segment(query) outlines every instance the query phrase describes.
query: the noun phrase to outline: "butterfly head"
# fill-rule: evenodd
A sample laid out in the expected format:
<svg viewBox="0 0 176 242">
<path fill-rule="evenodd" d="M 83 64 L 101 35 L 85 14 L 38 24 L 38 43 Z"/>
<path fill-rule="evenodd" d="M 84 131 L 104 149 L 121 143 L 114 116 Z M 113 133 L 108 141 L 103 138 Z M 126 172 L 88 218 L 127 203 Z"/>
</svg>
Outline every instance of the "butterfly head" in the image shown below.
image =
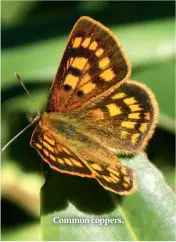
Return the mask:
<svg viewBox="0 0 176 242">
<path fill-rule="evenodd" d="M 28 119 L 30 123 L 34 123 L 38 121 L 39 122 L 41 118 L 41 114 L 39 112 L 38 114 L 34 116 L 30 115 L 29 114 Z"/>
</svg>

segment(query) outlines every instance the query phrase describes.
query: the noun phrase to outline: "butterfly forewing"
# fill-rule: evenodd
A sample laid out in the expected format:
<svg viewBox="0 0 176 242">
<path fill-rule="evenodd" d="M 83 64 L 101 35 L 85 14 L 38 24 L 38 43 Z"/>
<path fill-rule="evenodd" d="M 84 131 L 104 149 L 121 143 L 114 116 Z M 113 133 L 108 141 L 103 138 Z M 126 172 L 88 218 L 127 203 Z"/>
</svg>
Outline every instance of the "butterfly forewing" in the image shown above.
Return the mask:
<svg viewBox="0 0 176 242">
<path fill-rule="evenodd" d="M 51 133 L 52 132 L 48 132 L 38 125 L 35 129 L 32 136 L 31 141 L 31 146 L 33 146 L 38 152 L 45 162 L 47 162 L 51 168 L 64 173 L 67 173 L 84 177 L 92 177 L 92 173 L 91 172 L 81 160 L 68 148 L 63 144 L 60 143 Z"/>
<path fill-rule="evenodd" d="M 65 112 L 72 111 L 83 106 L 85 104 L 93 97 L 104 92 L 106 90 L 129 76 L 131 68 L 127 58 L 118 41 L 111 31 L 99 23 L 87 17 L 81 17 L 77 22 L 74 27 L 69 38 L 61 63 L 57 72 L 51 89 L 47 107 L 47 112 L 59 112 L 57 111 Z"/>
</svg>

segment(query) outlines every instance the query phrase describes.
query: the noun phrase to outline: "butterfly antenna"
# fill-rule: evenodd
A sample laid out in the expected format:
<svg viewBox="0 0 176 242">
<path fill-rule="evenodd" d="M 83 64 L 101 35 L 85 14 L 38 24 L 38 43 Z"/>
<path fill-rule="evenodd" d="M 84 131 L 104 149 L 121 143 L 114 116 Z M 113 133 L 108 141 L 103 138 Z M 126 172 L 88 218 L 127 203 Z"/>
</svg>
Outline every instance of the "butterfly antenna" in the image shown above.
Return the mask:
<svg viewBox="0 0 176 242">
<path fill-rule="evenodd" d="M 34 121 L 30 121 L 32 122 L 28 125 L 16 135 L 5 145 L 4 146 L 1 150 L 1 154 L 12 142 L 26 130 L 34 123 L 39 119 L 39 115 L 38 115 L 32 120 Z"/>
<path fill-rule="evenodd" d="M 18 73 L 15 72 L 15 75 L 23 88 L 29 97 L 30 99 L 33 103 L 37 111 L 38 115 L 40 115 L 39 109 L 38 109 L 36 104 L 34 100 L 29 92 L 25 86 L 21 78 Z"/>
<path fill-rule="evenodd" d="M 33 103 L 37 111 L 37 115 L 32 119 L 30 119 L 30 121 L 29 125 L 28 125 L 16 135 L 5 145 L 4 146 L 1 150 L 1 154 L 12 142 L 26 130 L 38 120 L 40 119 L 40 113 L 38 109 L 34 100 L 29 92 L 25 86 L 20 76 L 15 72 L 15 75 L 25 91 Z"/>
</svg>

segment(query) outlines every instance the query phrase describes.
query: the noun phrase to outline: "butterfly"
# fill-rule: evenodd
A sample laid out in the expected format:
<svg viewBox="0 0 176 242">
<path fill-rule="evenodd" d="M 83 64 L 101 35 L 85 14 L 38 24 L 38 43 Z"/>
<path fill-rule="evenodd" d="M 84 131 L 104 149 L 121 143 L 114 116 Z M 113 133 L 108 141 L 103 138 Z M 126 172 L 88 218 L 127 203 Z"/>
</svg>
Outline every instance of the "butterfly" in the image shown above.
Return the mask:
<svg viewBox="0 0 176 242">
<path fill-rule="evenodd" d="M 112 192 L 122 195 L 130 194 L 136 191 L 134 172 L 131 168 L 122 165 L 115 153 L 124 154 L 136 154 L 145 148 L 149 140 L 152 136 L 158 119 L 158 105 L 154 95 L 151 90 L 144 85 L 128 79 L 131 73 L 131 65 L 119 41 L 111 31 L 100 23 L 87 16 L 82 16 L 75 24 L 69 37 L 68 42 L 59 67 L 57 71 L 50 90 L 46 111 L 39 116 L 39 121 L 35 128 L 30 142 L 31 146 L 35 148 L 44 161 L 48 163 L 51 168 L 60 172 L 83 177 L 94 178 L 106 189 Z"/>
</svg>

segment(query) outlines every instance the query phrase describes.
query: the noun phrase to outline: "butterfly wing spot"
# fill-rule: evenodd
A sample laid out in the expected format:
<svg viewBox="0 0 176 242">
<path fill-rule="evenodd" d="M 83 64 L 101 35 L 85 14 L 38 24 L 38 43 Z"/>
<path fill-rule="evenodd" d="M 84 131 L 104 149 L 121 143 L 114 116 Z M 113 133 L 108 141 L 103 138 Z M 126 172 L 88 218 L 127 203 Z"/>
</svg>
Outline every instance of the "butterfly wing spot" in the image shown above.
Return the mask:
<svg viewBox="0 0 176 242">
<path fill-rule="evenodd" d="M 76 87 L 79 80 L 79 77 L 77 77 L 71 74 L 68 74 L 65 79 L 64 84 L 65 86 L 66 84 L 70 86 L 74 89 Z"/>
<path fill-rule="evenodd" d="M 120 137 L 121 139 L 125 139 L 129 133 L 126 131 L 121 131 L 121 136 Z"/>
<path fill-rule="evenodd" d="M 73 166 L 72 161 L 71 163 L 70 159 L 66 158 L 64 158 L 65 163 L 69 165 L 69 166 Z"/>
<path fill-rule="evenodd" d="M 78 48 L 80 45 L 82 41 L 82 37 L 76 37 L 73 42 L 72 48 L 73 47 L 74 48 Z"/>
<path fill-rule="evenodd" d="M 102 168 L 97 164 L 95 163 L 91 165 L 92 168 L 98 171 L 102 171 Z"/>
<path fill-rule="evenodd" d="M 42 150 L 42 146 L 38 143 L 34 144 L 36 145 L 36 147 L 40 149 L 41 150 Z"/>
<path fill-rule="evenodd" d="M 102 175 L 102 178 L 108 182 L 110 182 L 110 181 L 109 177 Z"/>
<path fill-rule="evenodd" d="M 123 175 L 127 175 L 127 168 L 125 167 L 121 167 L 121 172 Z"/>
<path fill-rule="evenodd" d="M 129 186 L 129 184 L 128 184 L 124 182 L 122 183 L 125 188 L 128 188 Z"/>
<path fill-rule="evenodd" d="M 140 127 L 139 128 L 140 131 L 144 133 L 147 129 L 147 123 L 142 123 Z"/>
<path fill-rule="evenodd" d="M 115 78 L 115 74 L 110 67 L 109 69 L 108 69 L 104 71 L 100 74 L 100 79 L 101 77 L 104 81 L 108 82 L 114 79 Z"/>
<path fill-rule="evenodd" d="M 128 118 L 133 119 L 140 119 L 140 113 L 129 113 L 128 116 Z"/>
<path fill-rule="evenodd" d="M 105 106 L 108 108 L 109 114 L 111 116 L 120 115 L 122 113 L 121 108 L 116 105 L 115 103 L 112 103 Z"/>
<path fill-rule="evenodd" d="M 82 47 L 87 48 L 89 46 L 91 39 L 90 37 L 86 37 L 82 44 Z"/>
<path fill-rule="evenodd" d="M 129 105 L 129 107 L 131 110 L 132 111 L 138 111 L 142 110 L 142 109 L 139 104 L 132 104 L 134 105 Z"/>
<path fill-rule="evenodd" d="M 110 168 L 107 168 L 107 169 L 109 172 L 114 174 L 119 177 L 120 173 L 114 169 Z"/>
<path fill-rule="evenodd" d="M 113 179 L 115 182 L 119 182 L 121 180 L 119 178 L 112 173 L 110 173 L 110 175 Z"/>
<path fill-rule="evenodd" d="M 131 140 L 132 144 L 136 144 L 137 141 L 140 135 L 139 133 L 136 133 L 131 136 Z"/>
<path fill-rule="evenodd" d="M 55 157 L 51 154 L 50 153 L 50 158 L 54 161 L 56 161 L 56 157 Z"/>
<path fill-rule="evenodd" d="M 108 177 L 109 181 L 113 183 L 117 183 L 117 181 L 111 177 Z"/>
<path fill-rule="evenodd" d="M 112 96 L 113 101 L 114 100 L 118 100 L 123 98 L 127 96 L 125 93 L 118 93 Z"/>
<path fill-rule="evenodd" d="M 43 151 L 46 156 L 49 156 L 49 152 L 45 149 Z"/>
<path fill-rule="evenodd" d="M 72 86 L 71 86 L 67 84 L 64 85 L 64 89 L 67 93 L 68 92 L 72 90 Z"/>
<path fill-rule="evenodd" d="M 44 135 L 44 140 L 45 140 L 50 144 L 53 146 L 55 143 L 54 139 L 49 138 L 47 135 Z"/>
<path fill-rule="evenodd" d="M 84 73 L 86 73 L 90 68 L 91 67 L 89 63 L 87 61 L 87 63 L 84 68 Z"/>
<path fill-rule="evenodd" d="M 104 52 L 104 49 L 102 48 L 101 48 L 97 49 L 97 51 L 95 53 L 95 54 L 97 57 L 101 57 Z"/>
<path fill-rule="evenodd" d="M 71 159 L 72 162 L 75 166 L 82 167 L 82 164 L 78 161 L 72 158 Z"/>
<path fill-rule="evenodd" d="M 81 79 L 80 85 L 83 85 L 89 81 L 90 81 L 91 77 L 87 72 Z"/>
<path fill-rule="evenodd" d="M 106 67 L 110 64 L 110 58 L 109 57 L 105 57 L 99 61 L 99 67 L 100 69 L 104 69 Z"/>
<path fill-rule="evenodd" d="M 126 128 L 133 129 L 135 127 L 136 123 L 137 122 L 123 121 L 121 124 L 121 126 Z"/>
<path fill-rule="evenodd" d="M 96 120 L 101 120 L 105 118 L 104 116 L 104 112 L 102 112 L 100 108 L 96 108 L 98 109 L 94 109 L 89 111 L 89 115 L 93 116 Z"/>
<path fill-rule="evenodd" d="M 98 43 L 95 41 L 94 41 L 90 44 L 89 49 L 89 50 L 93 51 L 97 49 Z"/>
<path fill-rule="evenodd" d="M 81 71 L 83 70 L 85 66 L 88 61 L 88 59 L 84 57 L 75 57 L 74 61 L 72 63 L 72 67 L 76 68 Z"/>
<path fill-rule="evenodd" d="M 128 176 L 124 176 L 124 181 L 129 184 L 130 184 L 130 178 Z"/>
<path fill-rule="evenodd" d="M 129 97 L 131 98 L 125 98 L 123 101 L 124 103 L 128 105 L 136 103 L 138 101 L 133 97 Z"/>
<path fill-rule="evenodd" d="M 67 154 L 70 155 L 71 154 L 69 150 L 62 146 L 60 146 L 62 151 L 63 151 Z"/>
<path fill-rule="evenodd" d="M 54 151 L 53 147 L 51 147 L 48 143 L 43 140 L 43 145 L 49 150 L 53 153 Z"/>
<path fill-rule="evenodd" d="M 57 158 L 57 160 L 59 163 L 64 165 L 64 161 L 60 158 Z"/>
<path fill-rule="evenodd" d="M 90 82 L 86 84 L 79 89 L 79 90 L 84 92 L 86 94 L 92 91 L 96 86 L 97 85 L 91 82 Z"/>
<path fill-rule="evenodd" d="M 84 96 L 84 92 L 82 90 L 78 90 L 77 95 L 80 99 L 81 98 Z"/>
<path fill-rule="evenodd" d="M 151 112 L 146 112 L 145 114 L 144 112 L 145 118 L 146 120 L 150 120 L 151 117 L 149 116 L 151 116 L 150 113 Z"/>
</svg>

